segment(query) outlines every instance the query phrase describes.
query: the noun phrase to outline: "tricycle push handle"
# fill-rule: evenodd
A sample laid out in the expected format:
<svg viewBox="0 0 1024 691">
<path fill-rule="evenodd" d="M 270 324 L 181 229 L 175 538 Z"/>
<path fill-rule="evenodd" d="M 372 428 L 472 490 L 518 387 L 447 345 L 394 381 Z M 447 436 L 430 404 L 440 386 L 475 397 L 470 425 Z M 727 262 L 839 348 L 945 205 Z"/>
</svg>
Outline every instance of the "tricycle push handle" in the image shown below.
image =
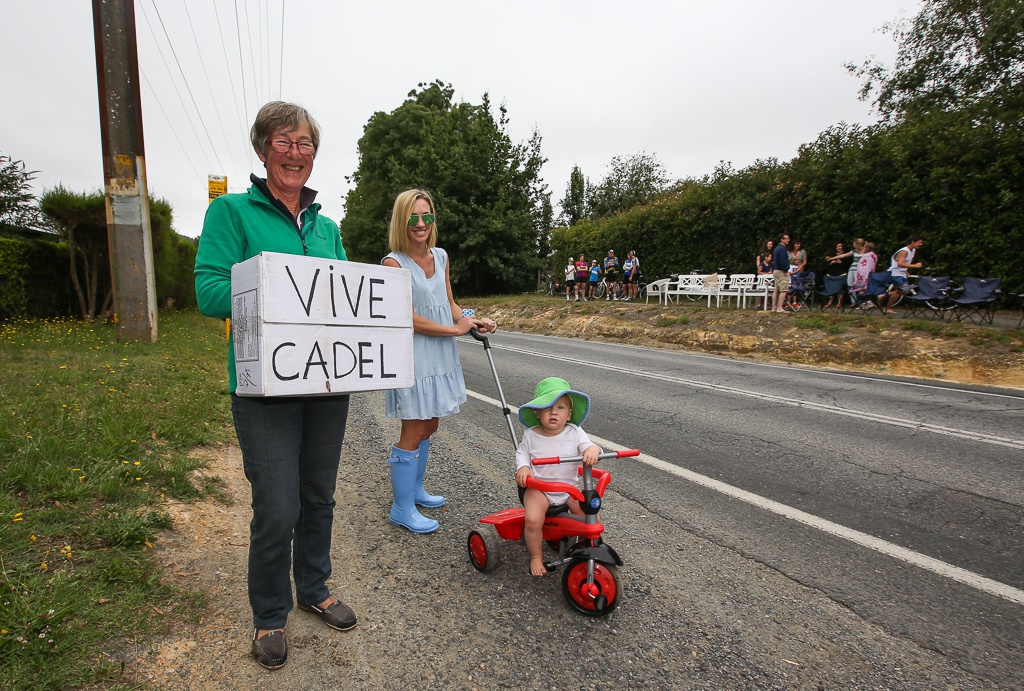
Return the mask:
<svg viewBox="0 0 1024 691">
<path fill-rule="evenodd" d="M 475 339 L 483 343 L 485 348 L 489 348 L 489 344 L 487 336 L 481 334 L 474 328 L 469 330 L 469 334 Z"/>
<path fill-rule="evenodd" d="M 545 457 L 532 460 L 532 465 L 544 465 L 564 463 L 577 463 L 583 461 L 583 456 L 579 455 L 570 457 Z M 635 457 L 640 455 L 639 449 L 631 449 L 604 453 L 598 456 L 599 460 L 605 460 L 614 458 Z"/>
</svg>

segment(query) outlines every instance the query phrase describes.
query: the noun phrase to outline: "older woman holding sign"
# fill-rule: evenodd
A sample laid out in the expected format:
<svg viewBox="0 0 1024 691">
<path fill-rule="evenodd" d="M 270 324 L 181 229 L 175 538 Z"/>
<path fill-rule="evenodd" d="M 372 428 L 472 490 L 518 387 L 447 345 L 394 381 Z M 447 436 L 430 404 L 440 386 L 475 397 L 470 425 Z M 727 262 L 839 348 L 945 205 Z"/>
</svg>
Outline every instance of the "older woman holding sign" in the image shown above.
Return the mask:
<svg viewBox="0 0 1024 691">
<path fill-rule="evenodd" d="M 472 310 L 463 311 L 454 299 L 450 283 L 449 257 L 445 250 L 435 246 L 437 237 L 436 214 L 433 200 L 426 191 L 414 189 L 399 194 L 394 204 L 388 240 L 392 251 L 382 261 L 382 265 L 409 269 L 412 280 L 415 384 L 412 388 L 387 390 L 386 395 L 386 416 L 401 419 L 400 440 L 392 447 L 390 461 L 393 503 L 389 516 L 390 522 L 416 533 L 429 533 L 438 529 L 439 522 L 422 515 L 415 506 L 438 507 L 445 505 L 445 497 L 427 493 L 423 485 L 431 438 L 439 425 L 439 418 L 459 412 L 459 406 L 466 401 L 466 390 L 455 337 L 467 334 L 472 328 L 485 333 L 493 333 L 497 327 L 491 319 L 476 317 Z"/>
<path fill-rule="evenodd" d="M 232 411 L 246 476 L 252 488 L 252 515 L 248 561 L 248 595 L 253 614 L 252 654 L 265 669 L 280 669 L 288 659 L 284 628 L 292 605 L 292 577 L 300 609 L 316 613 L 331 629 L 346 630 L 357 625 L 353 611 L 331 595 L 326 584 L 332 572 L 330 556 L 335 487 L 349 406 L 348 395 L 271 397 L 239 397 L 235 392 L 237 380 L 233 346 L 228 342 L 228 369 Z M 231 266 L 266 251 L 342 260 L 347 259 L 337 225 L 319 213 L 320 205 L 313 202 L 317 192 L 306 187 L 320 141 L 320 127 L 303 107 L 285 102 L 271 102 L 260 108 L 250 132 L 253 147 L 266 169 L 266 179 L 252 175 L 249 191 L 217 197 L 208 208 L 196 260 L 196 294 L 201 313 L 223 319 L 231 316 Z"/>
</svg>

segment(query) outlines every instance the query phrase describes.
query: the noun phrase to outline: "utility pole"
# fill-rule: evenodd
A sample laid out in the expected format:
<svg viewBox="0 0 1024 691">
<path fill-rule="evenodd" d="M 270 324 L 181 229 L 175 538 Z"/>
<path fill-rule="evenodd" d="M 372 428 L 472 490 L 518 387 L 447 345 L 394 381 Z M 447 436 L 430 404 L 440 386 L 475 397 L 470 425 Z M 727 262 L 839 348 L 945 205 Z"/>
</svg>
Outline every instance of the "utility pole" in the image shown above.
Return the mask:
<svg viewBox="0 0 1024 691">
<path fill-rule="evenodd" d="M 158 337 L 153 255 L 145 161 L 134 8 L 134 0 L 93 0 L 93 10 L 104 170 L 109 251 L 118 341 L 155 342 Z"/>
</svg>

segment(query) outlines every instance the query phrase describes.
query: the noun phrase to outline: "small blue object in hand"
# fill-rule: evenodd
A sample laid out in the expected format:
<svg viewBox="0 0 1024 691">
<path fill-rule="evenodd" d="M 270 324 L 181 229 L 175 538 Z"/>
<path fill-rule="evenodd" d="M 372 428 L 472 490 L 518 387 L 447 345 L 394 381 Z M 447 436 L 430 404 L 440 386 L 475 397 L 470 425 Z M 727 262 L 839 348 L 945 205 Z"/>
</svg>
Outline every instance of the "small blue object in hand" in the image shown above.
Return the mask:
<svg viewBox="0 0 1024 691">
<path fill-rule="evenodd" d="M 462 311 L 462 316 L 464 317 L 468 317 L 475 316 L 475 309 L 464 308 Z"/>
</svg>

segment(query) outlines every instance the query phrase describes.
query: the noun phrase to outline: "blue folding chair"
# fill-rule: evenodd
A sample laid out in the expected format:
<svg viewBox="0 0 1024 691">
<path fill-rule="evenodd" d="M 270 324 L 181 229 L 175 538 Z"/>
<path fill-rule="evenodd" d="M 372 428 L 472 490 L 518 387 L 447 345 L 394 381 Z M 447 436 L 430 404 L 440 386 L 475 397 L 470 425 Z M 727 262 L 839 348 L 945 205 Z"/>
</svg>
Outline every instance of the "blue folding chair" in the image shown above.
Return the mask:
<svg viewBox="0 0 1024 691">
<path fill-rule="evenodd" d="M 883 311 L 879 303 L 879 298 L 887 293 L 892 281 L 891 271 L 883 272 L 871 272 L 869 275 L 867 289 L 861 293 L 850 293 L 854 300 L 854 306 L 863 312 L 866 313 L 873 308 Z"/>
<path fill-rule="evenodd" d="M 960 322 L 967 319 L 976 324 L 992 324 L 995 310 L 995 302 L 1001 293 L 999 289 L 1001 282 L 1001 278 L 986 278 L 966 277 L 962 287 L 953 291 L 962 293 L 960 297 L 951 299 L 952 308 L 950 312 L 949 320 Z"/>
<path fill-rule="evenodd" d="M 820 311 L 826 311 L 829 309 L 837 309 L 841 312 L 845 310 L 844 302 L 847 290 L 847 276 L 829 276 L 827 275 L 823 277 L 823 289 L 817 293 L 822 299 Z M 827 302 L 823 299 L 828 298 Z"/>
<path fill-rule="evenodd" d="M 944 319 L 949 290 L 950 277 L 946 276 L 942 277 L 932 277 L 924 276 L 919 278 L 915 288 L 915 292 L 905 297 L 904 302 L 908 309 L 903 316 L 908 317 L 922 315 L 932 318 Z"/>
<path fill-rule="evenodd" d="M 786 301 L 792 311 L 796 312 L 810 304 L 813 298 L 814 290 L 815 276 L 814 272 L 797 272 L 790 275 L 790 287 L 788 291 Z"/>
</svg>

